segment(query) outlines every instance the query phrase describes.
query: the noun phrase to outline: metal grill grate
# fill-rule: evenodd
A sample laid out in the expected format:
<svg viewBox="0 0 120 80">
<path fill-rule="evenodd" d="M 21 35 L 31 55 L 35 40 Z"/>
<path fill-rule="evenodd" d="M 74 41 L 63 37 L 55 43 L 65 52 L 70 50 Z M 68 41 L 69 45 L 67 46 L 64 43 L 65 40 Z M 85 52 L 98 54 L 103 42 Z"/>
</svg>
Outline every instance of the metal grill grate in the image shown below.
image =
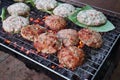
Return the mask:
<svg viewBox="0 0 120 80">
<path fill-rule="evenodd" d="M 65 68 L 60 67 L 59 63 L 58 62 L 58 57 L 57 59 L 56 55 L 38 55 L 37 56 L 36 51 L 33 46 L 33 43 L 24 39 L 19 35 L 21 34 L 11 34 L 4 32 L 2 28 L 0 27 L 0 40 L 0 45 L 14 51 L 14 52 L 19 53 L 19 55 L 23 56 L 37 64 L 49 70 L 62 77 L 66 79 L 73 79 L 76 75 L 79 79 L 84 80 L 86 79 L 93 80 L 97 73 L 100 69 L 103 64 L 108 56 L 110 55 L 110 52 L 117 40 L 119 36 L 120 32 L 120 22 L 119 24 L 120 19 L 116 17 L 111 16 L 106 14 L 106 15 L 111 22 L 116 26 L 116 29 L 110 32 L 106 33 L 103 34 L 103 40 L 104 44 L 103 44 L 102 48 L 98 49 L 88 48 L 90 47 L 85 47 L 84 50 L 85 51 L 87 56 L 86 60 L 82 66 L 78 67 L 74 70 L 70 70 Z M 31 12 L 30 17 L 37 18 L 41 18 L 45 15 L 49 15 L 48 14 L 37 10 L 33 8 L 31 8 Z M 6 7 L 14 2 L 8 1 L 2 1 L 2 7 Z M 68 21 L 68 25 L 72 25 L 71 27 L 72 29 L 74 25 L 74 29 L 78 30 L 81 29 L 72 23 L 73 22 Z M 2 26 L 2 22 L 0 22 L 0 25 L 1 27 Z"/>
</svg>

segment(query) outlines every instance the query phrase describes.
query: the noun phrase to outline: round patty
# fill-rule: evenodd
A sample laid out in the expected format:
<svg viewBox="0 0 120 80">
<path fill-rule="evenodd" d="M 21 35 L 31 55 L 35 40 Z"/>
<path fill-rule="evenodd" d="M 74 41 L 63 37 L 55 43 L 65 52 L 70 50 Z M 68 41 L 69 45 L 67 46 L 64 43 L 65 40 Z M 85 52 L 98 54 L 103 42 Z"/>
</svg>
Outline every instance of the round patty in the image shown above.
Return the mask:
<svg viewBox="0 0 120 80">
<path fill-rule="evenodd" d="M 78 34 L 76 30 L 72 29 L 65 29 L 58 31 L 57 35 L 59 40 L 63 42 L 64 46 L 70 46 L 77 45 L 79 41 Z"/>
<path fill-rule="evenodd" d="M 23 27 L 29 24 L 29 20 L 28 19 L 21 16 L 10 16 L 5 20 L 3 21 L 3 25 L 2 26 L 5 31 L 8 32 L 16 33 L 20 31 L 22 27 Z"/>
<path fill-rule="evenodd" d="M 64 19 L 64 18 L 61 17 L 56 15 L 52 15 L 45 18 L 45 24 L 52 30 L 53 30 L 57 31 L 65 28 L 67 23 L 66 22 Z"/>
<path fill-rule="evenodd" d="M 96 48 L 100 48 L 102 45 L 103 41 L 102 40 L 102 35 L 101 37 L 100 33 L 93 31 L 85 28 L 83 29 L 82 29 L 78 32 L 80 40 L 85 44 L 90 47 Z"/>
<path fill-rule="evenodd" d="M 34 45 L 38 52 L 40 52 L 48 54 L 52 54 L 56 52 L 58 51 L 56 50 L 58 50 L 60 46 L 60 42 L 58 40 L 56 36 L 56 34 L 55 34 L 51 32 L 52 33 L 44 33 L 40 34 L 38 38 L 34 43 Z"/>
<path fill-rule="evenodd" d="M 45 28 L 42 27 L 38 25 L 27 25 L 27 26 L 22 28 L 21 31 L 21 33 L 22 37 L 28 40 L 33 41 L 38 38 L 38 37 L 41 33 L 45 32 Z"/>
<path fill-rule="evenodd" d="M 79 22 L 88 26 L 98 26 L 106 23 L 107 19 L 103 13 L 95 10 L 82 10 L 84 11 L 80 11 L 77 16 L 77 19 Z"/>
<path fill-rule="evenodd" d="M 42 10 L 49 10 L 54 9 L 57 5 L 57 1 L 55 0 L 36 0 L 35 3 L 37 9 Z"/>
<path fill-rule="evenodd" d="M 9 6 L 8 7 L 7 9 L 9 14 L 12 15 L 28 15 L 30 10 L 30 7 L 28 6 L 24 3 L 15 3 Z"/>
<path fill-rule="evenodd" d="M 53 12 L 54 14 L 62 17 L 66 17 L 70 15 L 74 12 L 75 8 L 75 7 L 69 4 L 65 3 L 64 3 L 62 4 L 61 4 L 54 9 Z"/>
<path fill-rule="evenodd" d="M 83 50 L 78 48 L 74 46 L 68 46 L 70 47 L 63 48 L 59 51 L 58 55 L 59 63 L 65 67 L 74 69 L 75 68 L 83 63 L 85 56 L 85 55 Z"/>
</svg>

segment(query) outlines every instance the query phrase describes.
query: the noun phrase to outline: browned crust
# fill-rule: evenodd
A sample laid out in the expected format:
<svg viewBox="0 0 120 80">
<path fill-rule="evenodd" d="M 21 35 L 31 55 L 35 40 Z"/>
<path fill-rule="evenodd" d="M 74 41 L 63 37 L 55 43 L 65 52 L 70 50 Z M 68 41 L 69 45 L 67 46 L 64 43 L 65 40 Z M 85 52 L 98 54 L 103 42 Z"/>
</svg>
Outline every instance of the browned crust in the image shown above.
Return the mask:
<svg viewBox="0 0 120 80">
<path fill-rule="evenodd" d="M 65 28 L 67 23 L 66 23 L 65 19 L 59 16 L 55 15 L 52 15 L 45 18 L 45 24 L 52 30 L 58 31 Z"/>
<path fill-rule="evenodd" d="M 78 33 L 79 35 L 79 39 L 85 44 L 90 47 L 96 48 L 100 48 L 102 45 L 103 41 L 102 40 L 102 35 L 101 37 L 100 33 L 96 32 L 86 28 L 83 28 L 85 29 L 81 29 Z"/>
<path fill-rule="evenodd" d="M 45 32 L 45 28 L 40 27 L 42 26 L 36 25 L 27 25 L 27 26 L 22 28 L 21 31 L 21 33 L 22 37 L 28 40 L 33 41 L 42 33 Z"/>
<path fill-rule="evenodd" d="M 63 48 L 59 51 L 58 55 L 59 63 L 65 67 L 69 68 L 74 69 L 79 66 L 82 65 L 83 61 L 84 61 L 85 55 L 83 50 L 78 48 L 74 46 L 68 46 L 70 47 Z"/>
</svg>

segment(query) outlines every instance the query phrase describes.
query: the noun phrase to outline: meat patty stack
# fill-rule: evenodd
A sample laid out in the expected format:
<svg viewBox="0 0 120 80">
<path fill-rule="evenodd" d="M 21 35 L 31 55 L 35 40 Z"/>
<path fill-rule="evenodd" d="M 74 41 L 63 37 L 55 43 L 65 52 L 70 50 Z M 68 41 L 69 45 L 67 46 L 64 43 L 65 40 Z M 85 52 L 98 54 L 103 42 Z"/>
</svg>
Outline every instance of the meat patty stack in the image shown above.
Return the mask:
<svg viewBox="0 0 120 80">
<path fill-rule="evenodd" d="M 29 20 L 26 18 L 22 16 L 24 16 L 28 15 L 30 10 L 30 7 L 28 6 L 24 3 L 20 3 L 22 2 L 18 3 L 15 3 L 9 6 L 8 6 L 7 10 L 8 12 L 11 16 L 10 15 L 7 19 L 3 21 L 3 27 L 2 25 L 3 29 L 7 32 L 14 33 L 20 32 L 21 28 L 24 27 L 29 24 Z"/>
<path fill-rule="evenodd" d="M 53 55 L 56 54 L 59 60 L 59 63 L 63 66 L 67 68 L 73 69 L 83 64 L 83 62 L 85 58 L 85 52 L 81 49 L 83 48 L 78 48 L 79 44 L 79 42 L 81 42 L 87 46 L 94 48 L 100 48 L 102 45 L 102 37 L 99 33 L 86 28 L 80 29 L 82 30 L 77 31 L 74 29 L 67 28 L 67 22 L 65 18 L 63 17 L 66 17 L 70 15 L 75 11 L 75 7 L 71 5 L 66 3 L 58 5 L 57 1 L 55 0 L 35 0 L 35 5 L 37 9 L 42 10 L 49 10 L 54 9 L 53 12 L 53 14 L 46 17 L 44 21 L 45 26 L 48 26 L 45 28 L 38 24 L 34 24 L 30 25 L 28 19 L 24 17 L 22 17 L 29 13 L 30 9 L 29 5 L 28 7 L 25 3 L 17 3 L 10 5 L 7 9 L 9 13 L 11 16 L 7 18 L 7 19 L 3 21 L 3 27 L 4 31 L 11 33 L 15 33 L 20 32 L 21 36 L 25 39 L 30 41 L 33 42 L 33 45 L 39 54 L 41 53 L 49 55 Z M 92 10 L 92 16 L 89 17 L 91 10 L 89 11 L 81 12 L 76 16 L 79 21 L 80 22 L 84 24 L 91 25 L 100 25 L 106 22 L 106 18 L 104 16 L 102 19 L 100 15 L 105 16 L 99 12 Z M 90 22 L 89 19 L 94 19 L 94 22 Z M 25 1 L 23 0 L 14 0 L 17 1 Z M 93 18 L 96 16 L 97 14 L 97 18 Z M 87 16 L 87 20 L 85 20 L 86 18 Z M 98 20 L 98 22 L 95 21 Z M 83 14 L 84 12 L 84 16 Z M 99 17 L 99 21 L 98 19 Z"/>
</svg>

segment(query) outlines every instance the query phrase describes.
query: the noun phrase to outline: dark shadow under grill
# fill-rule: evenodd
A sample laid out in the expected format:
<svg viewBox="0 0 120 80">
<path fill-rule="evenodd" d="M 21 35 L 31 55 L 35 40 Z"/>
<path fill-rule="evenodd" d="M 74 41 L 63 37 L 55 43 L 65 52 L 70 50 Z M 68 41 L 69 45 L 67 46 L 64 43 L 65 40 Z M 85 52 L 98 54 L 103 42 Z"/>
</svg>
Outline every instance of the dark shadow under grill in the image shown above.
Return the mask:
<svg viewBox="0 0 120 80">
<path fill-rule="evenodd" d="M 33 61 L 36 64 L 40 65 L 40 66 L 45 68 L 54 73 L 66 79 L 74 79 L 76 75 L 79 79 L 84 80 L 86 79 L 93 80 L 96 75 L 105 61 L 106 59 L 110 54 L 110 52 L 115 44 L 119 37 L 120 29 L 120 22 L 119 24 L 120 19 L 114 16 L 108 15 L 106 13 L 106 15 L 111 22 L 116 26 L 116 29 L 112 31 L 105 33 L 101 36 L 103 36 L 103 42 L 104 42 L 103 46 L 99 49 L 95 49 L 87 47 L 84 48 L 84 52 L 85 51 L 87 56 L 86 59 L 86 60 L 82 66 L 78 67 L 74 70 L 72 70 L 64 68 L 61 67 L 58 62 L 58 57 L 57 59 L 56 55 L 38 55 L 37 56 L 36 51 L 33 46 L 33 43 L 24 39 L 19 35 L 21 34 L 11 34 L 4 32 L 1 26 L 2 26 L 2 22 L 0 22 L 0 45 L 9 49 L 10 50 L 11 50 L 17 54 L 18 54 L 24 57 L 29 60 Z M 41 18 L 46 15 L 48 15 L 49 14 L 40 11 L 33 8 L 31 8 L 31 12 L 30 17 L 37 18 Z M 80 28 L 72 23 L 73 22 L 68 21 L 68 24 L 69 28 L 73 28 L 77 30 L 81 29 Z M 9 5 L 14 3 L 6 0 L 2 1 L 2 7 L 7 7 Z"/>
</svg>

